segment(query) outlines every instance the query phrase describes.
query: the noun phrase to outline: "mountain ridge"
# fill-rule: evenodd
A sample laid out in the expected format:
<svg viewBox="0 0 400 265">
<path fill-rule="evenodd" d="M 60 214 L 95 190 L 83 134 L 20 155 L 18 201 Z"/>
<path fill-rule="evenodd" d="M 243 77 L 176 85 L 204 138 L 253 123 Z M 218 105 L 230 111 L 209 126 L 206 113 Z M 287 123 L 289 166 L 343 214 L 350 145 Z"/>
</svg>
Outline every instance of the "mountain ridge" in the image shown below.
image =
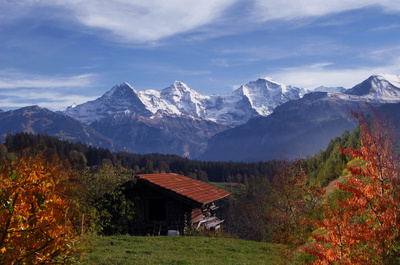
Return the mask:
<svg viewBox="0 0 400 265">
<path fill-rule="evenodd" d="M 206 119 L 229 126 L 236 126 L 245 123 L 251 118 L 260 115 L 269 115 L 275 107 L 289 100 L 297 99 L 302 96 L 302 90 L 297 88 L 280 84 L 268 78 L 259 78 L 258 80 L 249 82 L 249 83 L 241 86 L 233 92 L 223 95 L 203 95 L 190 88 L 185 84 L 176 80 L 172 85 L 161 90 L 148 90 L 138 91 L 126 82 L 117 85 L 96 100 L 73 106 L 67 108 L 63 113 L 76 119 L 89 124 L 93 122 L 114 114 L 127 111 L 148 117 L 155 115 L 159 109 L 172 115 L 177 115 L 188 114 L 198 118 Z M 120 107 L 112 109 L 109 105 L 110 101 L 117 101 Z M 101 105 L 109 107 L 101 109 Z M 129 99 L 135 102 L 130 103 Z M 96 111 L 98 115 L 93 115 Z M 265 100 L 266 104 L 262 104 Z"/>
<path fill-rule="evenodd" d="M 24 132 L 36 134 L 43 133 L 56 137 L 62 140 L 75 141 L 79 141 L 87 144 L 91 146 L 101 146 L 112 150 L 116 150 L 112 140 L 102 135 L 89 126 L 72 118 L 35 105 L 36 106 L 29 106 L 18 109 L 0 113 L 0 124 L 3 124 L 0 128 L 0 140 L 4 141 L 7 134 L 10 133 Z"/>
<path fill-rule="evenodd" d="M 368 108 L 382 109 L 386 106 L 400 104 L 400 82 L 396 83 L 398 76 L 390 76 L 391 82 L 387 81 L 387 76 L 379 75 L 374 75 L 344 93 L 334 92 L 312 92 L 305 95 L 302 99 L 289 101 L 277 107 L 271 115 L 264 117 L 253 118 L 243 125 L 235 127 L 217 134 L 209 141 L 207 149 L 198 159 L 216 161 L 222 160 L 243 161 L 249 162 L 254 161 L 275 159 L 284 156 L 290 159 L 312 155 L 327 145 L 331 139 L 341 134 L 345 130 L 353 130 L 357 124 L 351 117 L 349 111 L 359 109 L 368 112 Z M 390 116 L 398 118 L 398 113 L 392 111 Z M 240 147 L 233 143 L 241 143 Z"/>
<path fill-rule="evenodd" d="M 20 132 L 45 133 L 66 140 L 77 141 L 114 150 L 141 153 L 164 153 L 180 155 L 191 159 L 231 161 L 254 161 L 275 159 L 284 154 L 291 159 L 312 154 L 325 147 L 331 138 L 338 136 L 345 130 L 352 130 L 356 125 L 349 115 L 348 109 L 364 108 L 368 104 L 375 108 L 385 108 L 393 116 L 398 117 L 395 104 L 400 104 L 400 77 L 392 75 L 374 75 L 342 93 L 342 88 L 332 88 L 320 87 L 320 91 L 308 92 L 298 88 L 281 84 L 269 78 L 262 78 L 252 81 L 225 95 L 216 95 L 206 96 L 198 93 L 182 82 L 176 81 L 170 86 L 160 90 L 149 90 L 139 91 L 127 83 L 120 83 L 97 99 L 78 105 L 71 106 L 64 111 L 55 113 L 37 106 L 22 108 L 14 111 L 0 112 L 0 120 L 2 124 L 0 135 L 4 138 L 6 133 Z"/>
</svg>

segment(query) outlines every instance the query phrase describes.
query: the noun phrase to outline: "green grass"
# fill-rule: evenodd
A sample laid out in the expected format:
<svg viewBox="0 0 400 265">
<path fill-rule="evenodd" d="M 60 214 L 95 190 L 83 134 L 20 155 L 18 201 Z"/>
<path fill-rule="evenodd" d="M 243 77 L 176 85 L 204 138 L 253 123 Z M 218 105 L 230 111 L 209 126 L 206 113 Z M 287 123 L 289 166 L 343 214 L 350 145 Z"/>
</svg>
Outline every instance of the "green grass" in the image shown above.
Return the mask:
<svg viewBox="0 0 400 265">
<path fill-rule="evenodd" d="M 92 236 L 86 239 L 87 251 L 83 257 L 82 264 L 179 264 L 286 264 L 280 256 L 280 251 L 279 246 L 271 244 L 227 238 L 219 238 L 188 236 L 170 237 L 166 236 L 154 237 L 142 237 L 125 235 L 108 237 Z"/>
</svg>

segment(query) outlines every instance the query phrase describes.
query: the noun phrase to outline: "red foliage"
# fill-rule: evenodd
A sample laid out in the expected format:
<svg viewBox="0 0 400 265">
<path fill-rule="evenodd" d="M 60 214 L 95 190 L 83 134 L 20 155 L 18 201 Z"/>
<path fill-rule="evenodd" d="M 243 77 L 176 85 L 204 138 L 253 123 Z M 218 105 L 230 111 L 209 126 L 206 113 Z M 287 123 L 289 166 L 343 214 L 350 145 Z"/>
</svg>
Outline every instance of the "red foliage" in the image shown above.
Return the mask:
<svg viewBox="0 0 400 265">
<path fill-rule="evenodd" d="M 354 163 L 348 167 L 349 176 L 346 183 L 336 183 L 337 188 L 350 194 L 348 198 L 339 202 L 336 206 L 326 205 L 323 221 L 315 223 L 320 228 L 326 233 L 313 236 L 316 242 L 311 249 L 305 249 L 306 252 L 319 258 L 312 264 L 375 264 L 384 263 L 394 241 L 398 239 L 400 230 L 398 185 L 399 185 L 398 159 L 394 151 L 395 142 L 396 138 L 390 129 L 388 122 L 384 119 L 375 118 L 372 127 L 361 111 L 352 114 L 358 120 L 362 131 L 361 149 L 339 149 L 342 153 L 353 157 L 355 160 L 364 163 Z"/>
</svg>

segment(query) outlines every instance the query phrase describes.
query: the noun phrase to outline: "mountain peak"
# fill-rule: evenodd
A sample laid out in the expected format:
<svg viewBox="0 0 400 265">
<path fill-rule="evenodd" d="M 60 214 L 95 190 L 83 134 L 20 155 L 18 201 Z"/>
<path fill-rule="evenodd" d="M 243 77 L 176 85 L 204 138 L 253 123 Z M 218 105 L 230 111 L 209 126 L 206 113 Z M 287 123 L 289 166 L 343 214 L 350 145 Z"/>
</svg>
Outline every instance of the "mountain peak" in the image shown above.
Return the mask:
<svg viewBox="0 0 400 265">
<path fill-rule="evenodd" d="M 132 94 L 133 91 L 133 94 L 137 94 L 137 92 L 129 83 L 125 82 L 118 84 L 113 87 L 112 88 L 112 89 L 104 94 L 104 96 L 110 97 L 114 95 L 121 95 L 125 96 L 128 94 Z"/>
<path fill-rule="evenodd" d="M 184 83 L 180 81 L 176 80 L 173 82 L 174 87 L 175 86 L 182 86 L 186 87 L 188 86 Z"/>
<path fill-rule="evenodd" d="M 278 83 L 270 78 L 266 77 L 267 78 L 260 78 L 255 81 L 252 81 L 244 85 L 243 85 L 233 93 L 241 95 L 248 99 L 252 109 L 262 116 L 266 116 L 272 113 L 275 108 L 285 102 L 296 99 L 300 98 L 301 94 L 300 89 Z"/>
<path fill-rule="evenodd" d="M 380 74 L 376 74 L 378 75 L 373 75 L 368 78 L 361 83 L 355 86 L 349 90 L 345 92 L 346 94 L 359 96 L 365 98 L 369 100 L 390 101 L 399 101 L 400 97 L 400 76 L 394 75 Z"/>
<path fill-rule="evenodd" d="M 381 74 L 375 74 L 377 75 L 373 75 L 368 79 L 374 79 L 372 80 L 387 82 L 393 85 L 393 86 L 400 87 L 400 77 L 399 75 Z"/>
<path fill-rule="evenodd" d="M 21 108 L 20 109 L 20 110 L 34 112 L 38 112 L 46 109 L 43 109 L 37 105 L 31 105 L 33 106 L 29 106 Z"/>
<path fill-rule="evenodd" d="M 256 81 L 261 81 L 273 84 L 280 85 L 278 86 L 282 85 L 282 84 L 276 81 L 269 77 L 263 77 L 261 78 L 260 78 Z"/>
<path fill-rule="evenodd" d="M 173 94 L 178 93 L 182 95 L 183 93 L 187 93 L 187 92 L 191 93 L 195 92 L 195 91 L 188 87 L 185 83 L 178 81 L 174 81 L 172 85 L 162 90 L 163 94 L 165 92 L 167 93 L 176 92 Z"/>
<path fill-rule="evenodd" d="M 253 81 L 251 81 L 244 86 L 251 87 L 257 87 L 261 88 L 274 89 L 279 88 L 285 86 L 285 85 L 279 83 L 268 77 L 263 77 L 265 78 L 258 78 L 257 80 Z"/>
</svg>

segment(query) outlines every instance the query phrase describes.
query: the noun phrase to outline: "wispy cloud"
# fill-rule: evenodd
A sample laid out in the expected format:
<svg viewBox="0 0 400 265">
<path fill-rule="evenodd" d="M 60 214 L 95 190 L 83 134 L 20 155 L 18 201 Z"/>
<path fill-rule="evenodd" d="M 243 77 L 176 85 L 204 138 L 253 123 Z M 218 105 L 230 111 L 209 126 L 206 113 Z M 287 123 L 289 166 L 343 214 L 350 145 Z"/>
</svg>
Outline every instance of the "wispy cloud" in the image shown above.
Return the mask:
<svg viewBox="0 0 400 265">
<path fill-rule="evenodd" d="M 43 76 L 20 72 L 13 70 L 6 70 L 0 74 L 0 93 L 1 97 L 0 102 L 0 108 L 13 108 L 36 104 L 45 107 L 56 110 L 65 108 L 73 103 L 82 103 L 95 98 L 93 96 L 83 95 L 87 90 L 89 88 L 95 86 L 96 82 L 95 80 L 97 75 L 93 74 L 89 74 L 66 76 Z M 81 90 L 85 87 L 85 91 Z"/>
<path fill-rule="evenodd" d="M 197 32 L 199 36 L 207 36 L 214 37 L 228 33 L 235 34 L 235 30 L 229 30 L 229 24 L 237 28 L 242 24 L 237 22 L 237 16 L 231 18 L 228 14 L 233 8 L 241 7 L 236 13 L 241 15 L 241 19 L 247 27 L 255 27 L 256 24 L 275 20 L 291 21 L 289 20 L 324 16 L 324 15 L 373 6 L 377 6 L 387 12 L 400 12 L 400 2 L 391 0 L 332 0 L 328 2 L 317 0 L 288 0 L 284 1 L 278 0 L 256 0 L 252 1 L 242 0 L 199 0 L 195 1 L 179 0 L 116 0 L 112 1 L 80 0 L 69 1 L 59 0 L 46 1 L 42 0 L 26 0 L 14 1 L 0 0 L 4 15 L 1 20 L 8 23 L 12 20 L 31 16 L 35 13 L 40 15 L 47 20 L 51 19 L 60 23 L 64 21 L 71 21 L 78 25 L 100 32 L 109 33 L 104 36 L 111 36 L 114 41 L 126 43 L 150 43 L 159 41 L 179 34 Z M 218 24 L 227 26 L 219 29 L 219 34 L 212 33 L 206 35 L 204 31 L 211 31 L 216 30 Z M 197 39 L 192 34 L 191 39 Z"/>
<path fill-rule="evenodd" d="M 32 89 L 11 89 L 9 90 L 1 90 L 0 108 L 5 109 L 13 109 L 33 105 L 37 105 L 53 110 L 61 110 L 66 108 L 74 103 L 80 104 L 94 99 L 98 96 L 87 96 L 83 95 L 66 93 L 62 93 L 62 91 L 57 91 L 45 89 L 37 89 L 33 92 Z"/>
<path fill-rule="evenodd" d="M 273 72 L 269 72 L 268 75 L 272 77 L 279 82 L 290 85 L 302 88 L 313 89 L 322 85 L 330 87 L 341 87 L 350 88 L 364 80 L 373 74 L 392 74 L 397 75 L 400 71 L 400 60 L 395 60 L 386 65 L 351 68 L 340 68 L 329 62 L 324 62 L 316 64 L 299 66 L 300 67 L 293 67 L 280 69 Z"/>
<path fill-rule="evenodd" d="M 87 27 L 104 30 L 116 37 L 115 40 L 122 42 L 140 43 L 156 41 L 168 37 L 181 33 L 188 32 L 207 24 L 215 22 L 221 17 L 223 12 L 239 0 L 199 0 L 195 1 L 179 0 L 172 0 L 168 1 L 160 0 L 118 0 L 110 1 L 84 0 L 65 1 L 61 0 L 44 1 L 40 0 L 21 0 L 19 4 L 20 9 L 22 9 L 21 15 L 26 16 L 28 11 L 34 12 L 36 7 L 41 8 L 41 12 L 45 9 L 59 9 L 59 12 L 47 14 L 54 19 L 68 19 L 74 21 Z M 15 15 L 8 15 L 9 19 L 18 17 L 18 9 L 10 7 L 9 3 L 7 10 Z"/>
<path fill-rule="evenodd" d="M 342 54 L 350 49 L 348 47 L 330 40 L 318 38 L 313 38 L 313 39 L 301 41 L 298 43 L 278 47 L 277 44 L 268 45 L 270 44 L 255 46 L 234 48 L 221 50 L 216 52 L 219 57 L 214 58 L 211 60 L 211 64 L 223 67 L 228 67 L 242 65 L 260 61 L 271 61 L 292 58 L 298 58 L 308 56 L 322 56 L 336 54 Z"/>
<path fill-rule="evenodd" d="M 61 88 L 84 87 L 93 86 L 96 75 L 94 74 L 88 74 L 65 76 L 45 76 L 19 72 L 14 70 L 5 70 L 0 73 L 0 89 L 23 88 Z"/>
<path fill-rule="evenodd" d="M 350 1 L 346 0 L 333 0 L 329 1 L 313 0 L 285 0 L 287 1 L 275 0 L 268 1 L 262 0 L 255 0 L 255 4 L 254 13 L 258 19 L 262 21 L 279 20 L 287 20 L 300 19 L 310 17 L 320 17 L 329 14 L 375 6 L 382 8 L 386 12 L 400 12 L 400 2 L 391 0 L 354 0 Z"/>
<path fill-rule="evenodd" d="M 389 25 L 377 27 L 370 29 L 373 31 L 385 31 L 389 30 L 398 29 L 400 28 L 400 23 L 394 23 Z"/>
</svg>

